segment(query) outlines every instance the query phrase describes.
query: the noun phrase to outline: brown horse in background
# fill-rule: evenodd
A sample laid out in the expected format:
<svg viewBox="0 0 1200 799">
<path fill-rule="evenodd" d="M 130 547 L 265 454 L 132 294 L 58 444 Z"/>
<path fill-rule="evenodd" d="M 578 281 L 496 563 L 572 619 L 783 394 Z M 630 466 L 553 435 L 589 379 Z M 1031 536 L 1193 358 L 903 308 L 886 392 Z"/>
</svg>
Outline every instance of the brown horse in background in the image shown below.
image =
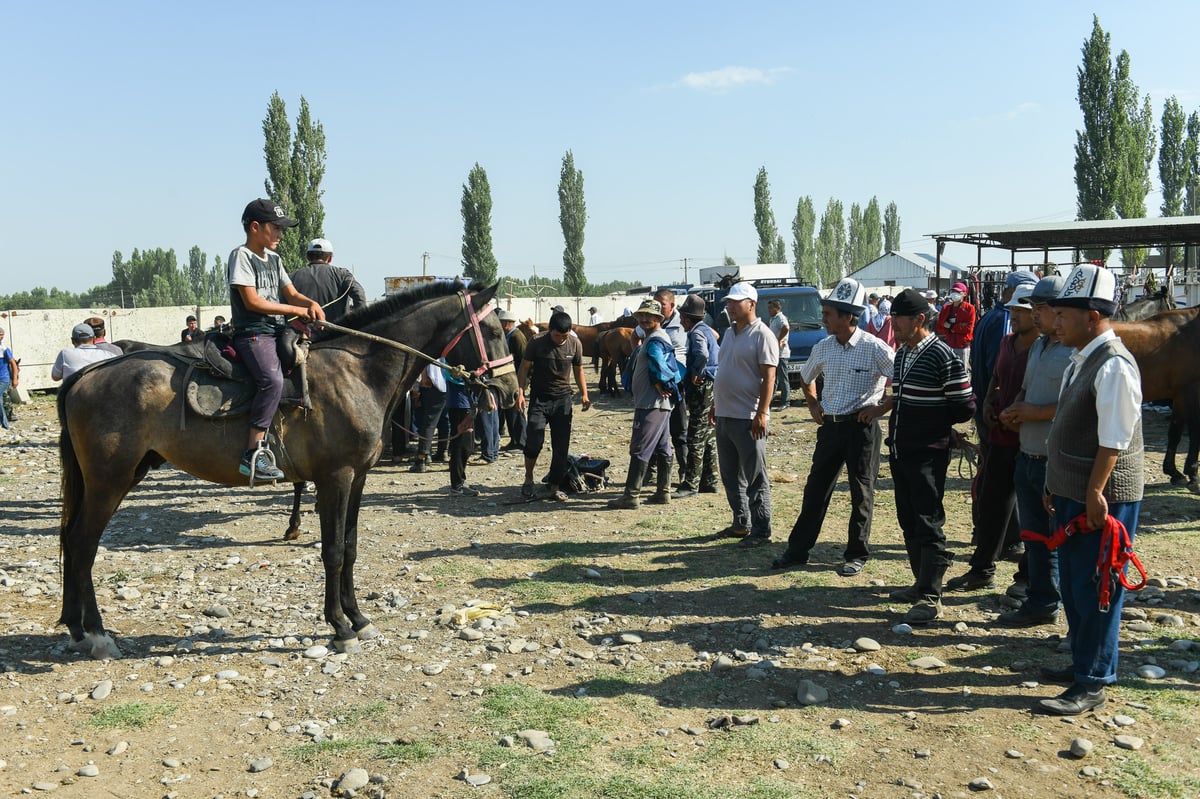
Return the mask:
<svg viewBox="0 0 1200 799">
<path fill-rule="evenodd" d="M 1143 402 L 1171 400 L 1173 410 L 1163 468 L 1175 484 L 1186 484 L 1193 492 L 1200 493 L 1197 482 L 1198 458 L 1200 451 L 1200 317 L 1200 307 L 1161 312 L 1144 321 L 1128 322 L 1113 321 L 1112 327 L 1125 346 L 1136 358 L 1141 376 Z M 1189 435 L 1189 447 L 1182 475 L 1175 466 L 1176 453 L 1185 427 Z"/>
<path fill-rule="evenodd" d="M 599 391 L 614 396 L 621 395 L 621 385 L 618 375 L 624 369 L 633 348 L 633 328 L 615 327 L 601 333 L 596 343 L 601 364 Z"/>
<path fill-rule="evenodd" d="M 324 618 L 334 629 L 333 648 L 349 652 L 379 633 L 358 607 L 353 572 L 357 557 L 358 514 L 366 476 L 382 452 L 382 432 L 399 398 L 427 361 L 389 345 L 399 341 L 431 358 L 444 356 L 449 363 L 467 365 L 473 385 L 486 386 L 493 377 L 501 405 L 512 406 L 517 389 L 509 352 L 491 301 L 497 286 L 472 294 L 459 282 L 424 285 L 359 309 L 338 321 L 343 326 L 378 338 L 374 341 L 339 333 L 326 334 L 313 343 L 308 356 L 309 374 L 320 377 L 309 384 L 310 410 L 283 407 L 275 419 L 277 461 L 289 482 L 314 481 L 318 490 L 325 578 Z M 68 627 L 73 647 L 99 658 L 120 657 L 120 651 L 103 627 L 91 571 L 102 534 L 124 497 L 154 467 L 166 461 L 201 479 L 228 485 L 247 485 L 237 468 L 245 437 L 246 425 L 188 414 L 186 431 L 180 431 L 185 367 L 169 354 L 147 350 L 96 364 L 67 379 L 58 395 L 63 506 L 60 534 L 63 587 L 62 623 Z"/>
<path fill-rule="evenodd" d="M 630 315 L 611 322 L 603 322 L 596 325 L 585 325 L 573 324 L 572 329 L 581 343 L 582 353 L 585 357 L 594 357 L 597 353 L 597 343 L 600 336 L 605 332 L 612 329 L 631 329 L 637 326 L 636 319 Z M 548 328 L 548 322 L 534 323 L 530 318 L 518 324 L 518 328 L 522 330 L 528 339 L 541 332 L 545 332 Z"/>
</svg>

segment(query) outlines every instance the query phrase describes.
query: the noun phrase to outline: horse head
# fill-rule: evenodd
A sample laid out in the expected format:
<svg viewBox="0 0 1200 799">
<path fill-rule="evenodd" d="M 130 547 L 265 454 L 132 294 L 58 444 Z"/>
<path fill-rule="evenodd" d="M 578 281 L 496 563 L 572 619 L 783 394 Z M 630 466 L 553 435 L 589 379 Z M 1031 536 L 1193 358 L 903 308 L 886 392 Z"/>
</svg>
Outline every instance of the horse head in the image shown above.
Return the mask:
<svg viewBox="0 0 1200 799">
<path fill-rule="evenodd" d="M 496 393 L 497 406 L 506 408 L 514 405 L 518 388 L 512 356 L 509 350 L 504 332 L 498 318 L 494 297 L 498 288 L 498 283 L 482 290 L 471 292 L 463 288 L 459 294 L 466 323 L 451 339 L 440 354 L 452 366 L 473 363 L 479 364 L 468 370 L 467 380 L 478 388 L 486 388 Z"/>
</svg>

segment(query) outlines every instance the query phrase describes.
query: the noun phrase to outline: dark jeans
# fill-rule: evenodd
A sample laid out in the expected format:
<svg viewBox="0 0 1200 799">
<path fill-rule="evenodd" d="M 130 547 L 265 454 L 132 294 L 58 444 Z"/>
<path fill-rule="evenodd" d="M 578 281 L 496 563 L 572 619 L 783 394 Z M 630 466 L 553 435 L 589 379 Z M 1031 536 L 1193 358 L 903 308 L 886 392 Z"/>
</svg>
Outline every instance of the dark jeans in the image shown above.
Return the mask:
<svg viewBox="0 0 1200 799">
<path fill-rule="evenodd" d="M 819 427 L 812 463 L 804 492 L 801 510 L 790 535 L 786 558 L 805 560 L 818 539 L 841 471 L 845 465 L 852 504 L 848 530 L 848 542 L 842 558 L 846 561 L 866 561 L 869 557 L 869 543 L 875 482 L 880 460 L 881 431 L 877 421 L 865 425 L 853 420 L 838 422 L 827 422 Z"/>
<path fill-rule="evenodd" d="M 1122 609 L 1126 591 L 1119 581 L 1113 586 L 1108 613 L 1099 611 L 1096 578 L 1096 567 L 1102 535 L 1096 532 L 1072 535 L 1058 550 L 1063 605 L 1067 617 L 1076 682 L 1107 685 L 1117 681 L 1119 631 Z M 1126 526 L 1132 541 L 1136 532 L 1140 502 L 1109 503 L 1108 513 Z M 1060 496 L 1054 496 L 1055 526 L 1063 525 L 1087 509 L 1082 503 Z"/>
<path fill-rule="evenodd" d="M 517 408 L 515 404 L 512 407 L 504 410 L 505 419 L 509 434 L 511 444 L 524 449 L 526 442 L 526 435 L 527 423 L 525 413 Z"/>
<path fill-rule="evenodd" d="M 474 448 L 474 437 L 471 428 L 471 412 L 469 408 L 450 408 L 448 412 L 450 425 L 450 440 L 448 446 L 448 458 L 451 487 L 458 487 L 465 483 L 467 461 Z"/>
<path fill-rule="evenodd" d="M 690 451 L 688 435 L 688 429 L 689 421 L 687 403 L 678 401 L 671 412 L 669 425 L 671 442 L 674 448 L 680 475 L 686 470 Z"/>
<path fill-rule="evenodd" d="M 976 548 L 970 560 L 970 570 L 982 574 L 993 575 L 1000 552 L 1004 548 L 1009 522 L 1013 515 L 1016 504 L 1016 496 L 1014 490 L 1014 475 L 1019 447 L 992 444 L 989 449 L 976 502 L 979 507 L 975 523 L 975 536 Z"/>
<path fill-rule="evenodd" d="M 446 402 L 446 394 L 434 388 L 421 387 L 420 392 L 420 421 L 417 428 L 420 438 L 418 442 L 418 454 L 429 457 L 434 439 L 438 438 Z"/>
<path fill-rule="evenodd" d="M 777 402 L 785 406 L 790 405 L 790 379 L 787 368 L 788 363 L 786 359 L 781 358 L 776 370 L 776 377 L 775 396 L 772 402 Z"/>
<path fill-rule="evenodd" d="M 906 549 L 918 591 L 926 597 L 937 598 L 941 596 L 942 578 L 953 557 L 947 551 L 944 531 L 945 515 L 943 502 L 945 478 L 949 460 L 949 450 L 928 448 L 898 455 L 894 454 L 889 458 L 895 489 L 898 522 L 903 532 Z"/>
<path fill-rule="evenodd" d="M 1044 615 L 1056 611 L 1060 601 L 1057 561 L 1057 551 L 1050 551 L 1043 542 L 1025 541 L 1025 552 L 1027 571 L 1027 594 L 1022 606 L 1022 611 L 1034 615 Z M 1046 466 L 1046 460 L 1032 457 L 1021 451 L 1016 458 L 1014 483 L 1022 529 L 1032 531 L 1042 535 L 1051 535 L 1051 519 L 1043 506 Z"/>
<path fill-rule="evenodd" d="M 238 335 L 233 340 L 234 349 L 254 380 L 256 393 L 249 412 L 249 425 L 262 430 L 268 430 L 278 409 L 283 389 L 283 375 L 278 357 L 276 339 L 273 335 L 257 334 L 253 335 Z"/>
<path fill-rule="evenodd" d="M 561 397 L 551 398 L 530 397 L 528 407 L 525 458 L 536 460 L 544 446 L 547 425 L 550 429 L 552 454 L 549 475 L 549 483 L 557 487 L 565 476 L 571 436 L 573 412 L 573 395 L 566 395 Z"/>
</svg>

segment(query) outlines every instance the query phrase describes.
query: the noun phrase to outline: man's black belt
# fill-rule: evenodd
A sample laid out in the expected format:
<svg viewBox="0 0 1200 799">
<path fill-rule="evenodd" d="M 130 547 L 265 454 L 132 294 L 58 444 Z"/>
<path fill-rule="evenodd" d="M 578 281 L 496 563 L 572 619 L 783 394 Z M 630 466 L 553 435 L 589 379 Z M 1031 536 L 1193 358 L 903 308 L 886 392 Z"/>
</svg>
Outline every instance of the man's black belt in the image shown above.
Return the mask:
<svg viewBox="0 0 1200 799">
<path fill-rule="evenodd" d="M 823 413 L 822 417 L 824 422 L 835 423 L 841 423 L 854 421 L 857 422 L 862 409 L 846 414 L 829 414 Z"/>
</svg>

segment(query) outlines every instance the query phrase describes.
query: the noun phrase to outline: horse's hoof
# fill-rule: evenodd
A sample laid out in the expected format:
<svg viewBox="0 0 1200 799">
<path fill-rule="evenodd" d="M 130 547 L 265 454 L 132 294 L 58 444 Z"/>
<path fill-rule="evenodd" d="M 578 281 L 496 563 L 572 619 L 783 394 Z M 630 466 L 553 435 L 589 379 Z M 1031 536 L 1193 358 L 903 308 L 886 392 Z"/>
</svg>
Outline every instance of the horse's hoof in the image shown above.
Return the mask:
<svg viewBox="0 0 1200 799">
<path fill-rule="evenodd" d="M 374 624 L 370 623 L 357 631 L 357 636 L 358 640 L 363 641 L 373 639 L 380 636 L 381 634 Z"/>
<path fill-rule="evenodd" d="M 334 638 L 332 642 L 332 647 L 336 652 L 346 654 L 355 654 L 361 652 L 362 647 L 357 638 L 349 639 L 338 639 Z"/>
<path fill-rule="evenodd" d="M 1188 483 L 1187 479 L 1181 475 L 1172 476 L 1170 481 L 1172 485 L 1177 486 L 1187 485 Z"/>
<path fill-rule="evenodd" d="M 300 536 L 300 530 L 297 528 L 289 528 L 285 533 L 282 540 L 288 541 L 297 540 Z"/>
</svg>

